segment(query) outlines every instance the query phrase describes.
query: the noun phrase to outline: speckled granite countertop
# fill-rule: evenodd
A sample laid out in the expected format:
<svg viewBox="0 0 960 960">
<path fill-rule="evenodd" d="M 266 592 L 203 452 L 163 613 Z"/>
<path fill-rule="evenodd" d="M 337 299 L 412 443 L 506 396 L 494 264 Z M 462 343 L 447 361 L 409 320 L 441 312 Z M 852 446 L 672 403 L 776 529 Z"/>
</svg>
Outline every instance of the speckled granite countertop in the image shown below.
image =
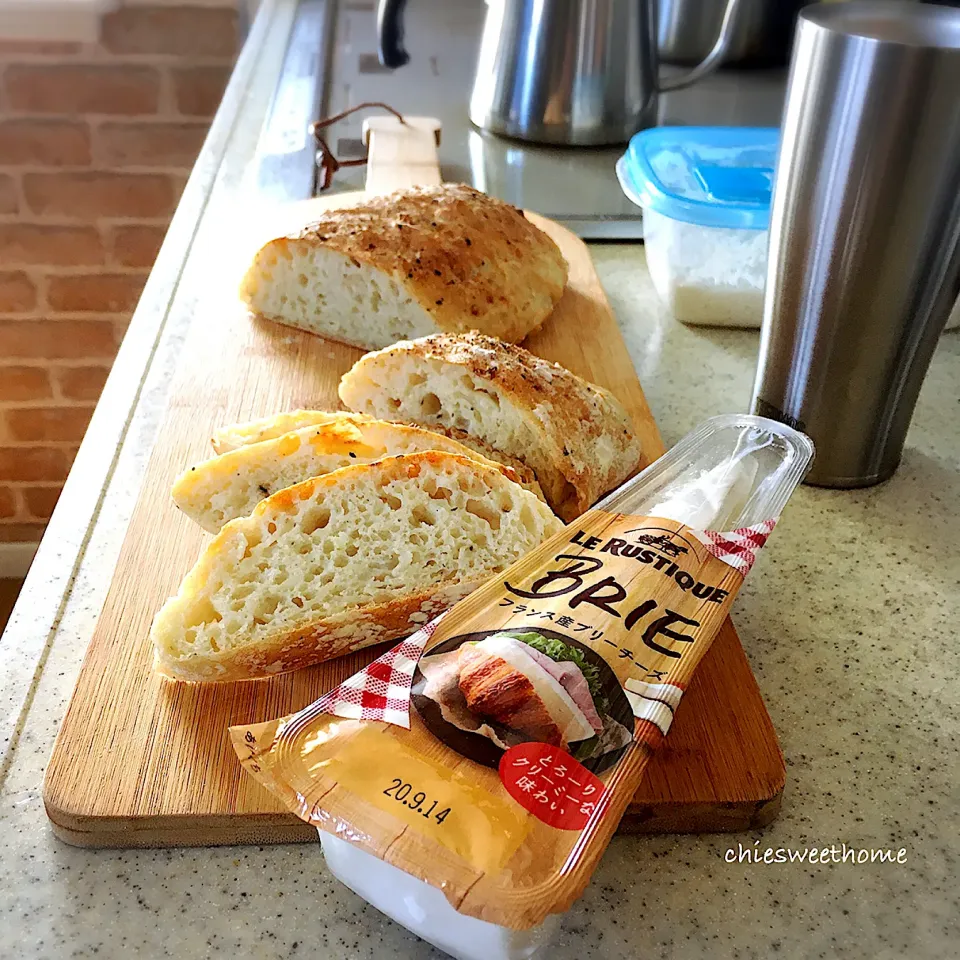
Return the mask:
<svg viewBox="0 0 960 960">
<path fill-rule="evenodd" d="M 960 728 L 960 655 L 955 625 L 960 614 L 960 409 L 960 334 L 947 334 L 935 356 L 899 472 L 886 485 L 859 492 L 800 489 L 736 603 L 734 617 L 778 731 L 789 768 L 783 811 L 774 825 L 757 834 L 616 838 L 586 894 L 565 918 L 554 960 L 770 958 L 944 958 L 956 956 L 960 934 L 957 739 Z M 258 55 L 245 55 L 193 178 L 7 632 L 0 641 L 0 958 L 207 957 L 439 958 L 439 954 L 367 906 L 330 877 L 315 845 L 121 852 L 74 849 L 54 839 L 40 800 L 44 766 L 112 572 L 190 312 L 167 309 L 198 220 L 235 196 L 266 105 L 290 3 L 276 0 L 274 23 L 259 39 Z M 742 409 L 748 401 L 757 347 L 756 333 L 686 329 L 663 315 L 652 293 L 640 245 L 591 248 L 649 400 L 668 444 L 708 415 Z M 738 844 L 756 851 L 818 847 L 902 850 L 900 863 L 738 863 Z"/>
</svg>

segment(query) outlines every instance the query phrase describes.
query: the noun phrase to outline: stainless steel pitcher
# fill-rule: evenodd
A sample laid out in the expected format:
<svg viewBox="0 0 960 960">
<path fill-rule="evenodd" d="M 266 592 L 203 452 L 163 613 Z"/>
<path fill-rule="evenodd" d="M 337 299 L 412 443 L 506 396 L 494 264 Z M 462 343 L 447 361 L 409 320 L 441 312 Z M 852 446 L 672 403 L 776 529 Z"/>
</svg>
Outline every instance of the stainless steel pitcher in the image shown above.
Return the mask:
<svg viewBox="0 0 960 960">
<path fill-rule="evenodd" d="M 777 65 L 787 62 L 797 18 L 801 7 L 811 0 L 741 0 L 732 30 L 732 34 L 724 64 Z M 691 64 L 702 60 L 714 44 L 725 9 L 724 0 L 659 0 L 659 52 L 662 61 L 675 64 Z"/>
<path fill-rule="evenodd" d="M 733 31 L 734 17 L 740 0 L 728 0 L 716 44 L 704 60 L 684 75 L 663 79 L 658 73 L 656 0 L 489 0 L 470 107 L 470 118 L 478 127 L 502 135 L 539 143 L 594 146 L 626 142 L 638 130 L 657 124 L 657 94 L 692 84 L 714 70 L 725 56 Z M 403 46 L 403 9 L 407 0 L 378 0 L 378 30 L 380 61 L 387 67 L 398 68 L 410 60 Z"/>
</svg>

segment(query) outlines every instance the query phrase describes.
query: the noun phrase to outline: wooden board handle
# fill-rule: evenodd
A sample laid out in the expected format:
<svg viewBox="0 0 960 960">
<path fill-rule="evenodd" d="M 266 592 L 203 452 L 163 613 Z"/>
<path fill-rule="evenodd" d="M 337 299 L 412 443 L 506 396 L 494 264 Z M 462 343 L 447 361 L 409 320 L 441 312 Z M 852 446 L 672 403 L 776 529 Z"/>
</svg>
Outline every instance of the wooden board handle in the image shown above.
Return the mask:
<svg viewBox="0 0 960 960">
<path fill-rule="evenodd" d="M 381 194 L 405 187 L 437 185 L 441 183 L 438 149 L 441 125 L 438 119 L 426 117 L 405 117 L 403 122 L 394 116 L 370 117 L 363 123 L 363 137 L 368 147 L 368 156 L 365 187 L 368 194 Z"/>
</svg>

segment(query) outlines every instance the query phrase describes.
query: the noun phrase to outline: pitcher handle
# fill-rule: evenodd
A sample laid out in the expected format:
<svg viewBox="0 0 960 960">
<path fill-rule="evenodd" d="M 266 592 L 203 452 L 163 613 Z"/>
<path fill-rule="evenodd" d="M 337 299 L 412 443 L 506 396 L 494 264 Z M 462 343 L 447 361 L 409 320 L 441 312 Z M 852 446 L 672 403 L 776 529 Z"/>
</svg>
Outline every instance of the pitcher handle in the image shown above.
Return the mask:
<svg viewBox="0 0 960 960">
<path fill-rule="evenodd" d="M 403 15 L 407 0 L 379 0 L 377 11 L 377 24 L 378 58 L 382 66 L 392 69 L 401 67 L 409 62 L 410 58 L 404 46 L 404 20 Z"/>
<path fill-rule="evenodd" d="M 733 33 L 734 19 L 741 0 L 727 0 L 723 18 L 717 39 L 713 47 L 704 59 L 689 71 L 677 77 L 666 79 L 658 77 L 658 91 L 662 93 L 684 88 L 698 81 L 711 73 L 719 66 L 729 49 Z"/>
</svg>

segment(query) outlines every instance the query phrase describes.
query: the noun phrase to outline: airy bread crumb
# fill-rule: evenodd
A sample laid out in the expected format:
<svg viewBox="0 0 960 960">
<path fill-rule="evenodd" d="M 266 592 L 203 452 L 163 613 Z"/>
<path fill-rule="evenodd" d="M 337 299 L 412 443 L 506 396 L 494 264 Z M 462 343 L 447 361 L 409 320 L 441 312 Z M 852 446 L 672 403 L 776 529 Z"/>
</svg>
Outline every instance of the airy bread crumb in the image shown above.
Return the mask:
<svg viewBox="0 0 960 960">
<path fill-rule="evenodd" d="M 357 417 L 355 423 L 342 417 L 246 445 L 190 467 L 175 481 L 171 492 L 176 505 L 205 530 L 216 533 L 230 520 L 249 515 L 260 501 L 284 488 L 350 465 L 370 463 L 385 457 L 435 450 L 467 457 L 499 470 L 514 481 L 520 480 L 514 471 L 443 435 L 417 427 Z"/>
<path fill-rule="evenodd" d="M 638 466 L 641 449 L 629 417 L 619 401 L 608 391 L 520 347 L 476 333 L 456 335 L 437 335 L 400 343 L 362 357 L 342 378 L 338 393 L 346 406 L 357 412 L 450 431 L 465 444 L 468 436 L 523 462 L 534 471 L 549 504 L 563 520 L 572 521 L 606 493 L 626 480 Z"/>
<path fill-rule="evenodd" d="M 190 681 L 228 681 L 263 677 L 311 665 L 364 647 L 402 637 L 563 528 L 544 503 L 496 470 L 465 457 L 431 451 L 346 468 L 283 490 L 260 503 L 251 516 L 229 522 L 205 550 L 172 599 L 157 614 L 152 629 L 156 668 L 167 677 Z"/>
<path fill-rule="evenodd" d="M 375 419 L 366 415 L 353 412 L 335 412 L 316 410 L 299 409 L 221 428 L 214 432 L 211 443 L 216 453 L 221 454 L 245 445 L 271 439 L 304 427 L 332 423 L 350 424 L 359 426 Z M 517 476 L 517 481 L 543 499 L 543 493 L 532 470 L 516 458 L 494 448 L 484 441 L 457 429 L 434 424 L 430 430 L 444 435 L 486 458 L 511 468 Z"/>
</svg>

